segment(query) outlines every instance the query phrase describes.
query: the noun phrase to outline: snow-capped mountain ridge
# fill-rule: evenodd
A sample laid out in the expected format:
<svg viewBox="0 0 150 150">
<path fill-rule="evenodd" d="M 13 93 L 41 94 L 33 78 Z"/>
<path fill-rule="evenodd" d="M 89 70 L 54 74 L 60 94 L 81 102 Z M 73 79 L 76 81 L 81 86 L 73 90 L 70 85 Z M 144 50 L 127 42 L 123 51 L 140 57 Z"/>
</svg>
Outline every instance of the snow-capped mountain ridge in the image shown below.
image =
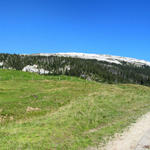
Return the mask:
<svg viewBox="0 0 150 150">
<path fill-rule="evenodd" d="M 47 53 L 31 54 L 34 56 L 52 56 L 67 57 L 77 58 L 86 59 L 95 59 L 99 61 L 103 61 L 111 63 L 120 64 L 122 64 L 123 61 L 126 62 L 137 65 L 137 66 L 141 66 L 145 65 L 150 66 L 150 62 L 143 60 L 139 60 L 134 58 L 124 57 L 119 56 L 107 55 L 94 54 L 82 53 L 77 53 L 71 52 L 73 53 Z"/>
</svg>

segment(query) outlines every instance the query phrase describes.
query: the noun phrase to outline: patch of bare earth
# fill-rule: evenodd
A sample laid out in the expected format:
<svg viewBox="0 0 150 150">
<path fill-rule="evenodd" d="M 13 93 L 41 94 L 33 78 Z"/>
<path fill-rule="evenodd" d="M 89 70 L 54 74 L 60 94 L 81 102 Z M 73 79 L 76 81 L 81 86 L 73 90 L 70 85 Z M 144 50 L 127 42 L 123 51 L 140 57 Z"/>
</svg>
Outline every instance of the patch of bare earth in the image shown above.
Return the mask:
<svg viewBox="0 0 150 150">
<path fill-rule="evenodd" d="M 28 106 L 26 110 L 26 112 L 39 111 L 41 109 L 39 108 L 35 108 Z"/>
<path fill-rule="evenodd" d="M 101 147 L 102 146 L 96 147 L 94 149 L 94 147 L 87 149 L 90 150 L 134 150 L 136 147 L 138 143 L 142 137 L 145 133 L 147 131 L 150 129 L 150 113 L 147 113 L 147 114 L 143 116 L 139 119 L 138 119 L 136 123 L 133 124 L 121 134 L 116 134 L 114 138 L 109 141 L 105 146 Z"/>
</svg>

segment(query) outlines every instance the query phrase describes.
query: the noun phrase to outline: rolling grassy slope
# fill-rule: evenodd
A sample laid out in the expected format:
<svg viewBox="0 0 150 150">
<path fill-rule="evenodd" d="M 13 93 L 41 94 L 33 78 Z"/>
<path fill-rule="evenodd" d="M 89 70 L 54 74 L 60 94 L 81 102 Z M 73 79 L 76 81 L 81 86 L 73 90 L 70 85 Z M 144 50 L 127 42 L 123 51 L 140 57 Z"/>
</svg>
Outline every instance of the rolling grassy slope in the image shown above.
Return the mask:
<svg viewBox="0 0 150 150">
<path fill-rule="evenodd" d="M 3 150 L 66 150 L 76 150 L 85 149 L 90 146 L 94 146 L 104 142 L 104 139 L 113 135 L 117 132 L 121 132 L 126 127 L 136 120 L 140 116 L 150 110 L 150 88 L 145 86 L 126 84 L 105 84 L 87 81 L 79 78 L 63 76 L 41 76 L 36 74 L 20 72 L 21 71 L 5 70 L 0 70 L 0 149 Z"/>
</svg>

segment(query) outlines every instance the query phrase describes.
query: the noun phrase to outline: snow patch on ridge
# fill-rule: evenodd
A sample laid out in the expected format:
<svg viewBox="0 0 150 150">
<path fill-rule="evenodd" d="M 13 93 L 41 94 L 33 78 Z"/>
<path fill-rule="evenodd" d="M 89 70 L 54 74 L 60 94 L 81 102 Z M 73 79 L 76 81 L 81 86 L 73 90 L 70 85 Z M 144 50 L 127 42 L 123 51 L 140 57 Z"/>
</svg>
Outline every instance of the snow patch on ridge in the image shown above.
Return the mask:
<svg viewBox="0 0 150 150">
<path fill-rule="evenodd" d="M 95 59 L 99 61 L 103 61 L 111 63 L 119 64 L 123 64 L 120 62 L 124 62 L 122 61 L 126 62 L 137 65 L 137 66 L 141 66 L 145 65 L 150 66 L 150 62 L 143 60 L 139 60 L 134 58 L 122 57 L 118 56 L 106 55 L 94 54 L 80 53 L 76 53 L 72 52 L 74 53 L 47 53 L 31 54 L 34 56 L 52 56 L 67 57 L 77 58 L 88 59 Z"/>
</svg>

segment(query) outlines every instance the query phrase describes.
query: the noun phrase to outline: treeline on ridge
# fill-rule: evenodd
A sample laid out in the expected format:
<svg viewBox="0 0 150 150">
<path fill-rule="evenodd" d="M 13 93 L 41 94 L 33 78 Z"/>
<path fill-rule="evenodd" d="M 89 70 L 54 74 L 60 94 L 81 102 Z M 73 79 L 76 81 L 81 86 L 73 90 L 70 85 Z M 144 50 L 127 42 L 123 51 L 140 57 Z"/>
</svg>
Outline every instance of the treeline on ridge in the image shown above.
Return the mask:
<svg viewBox="0 0 150 150">
<path fill-rule="evenodd" d="M 150 67 L 145 65 L 141 66 L 141 67 L 125 62 L 120 62 L 123 64 L 117 64 L 100 61 L 87 59 L 74 58 L 68 57 L 48 56 L 37 56 L 25 55 L 9 54 L 5 54 L 1 53 L 0 56 L 0 62 L 3 62 L 3 66 L 0 67 L 3 68 L 9 68 L 17 70 L 22 70 L 25 66 L 30 65 L 38 65 L 39 68 L 42 68 L 49 71 L 49 75 L 64 75 L 75 76 L 90 80 L 93 80 L 98 82 L 117 83 L 132 83 L 146 85 L 150 85 Z"/>
</svg>

